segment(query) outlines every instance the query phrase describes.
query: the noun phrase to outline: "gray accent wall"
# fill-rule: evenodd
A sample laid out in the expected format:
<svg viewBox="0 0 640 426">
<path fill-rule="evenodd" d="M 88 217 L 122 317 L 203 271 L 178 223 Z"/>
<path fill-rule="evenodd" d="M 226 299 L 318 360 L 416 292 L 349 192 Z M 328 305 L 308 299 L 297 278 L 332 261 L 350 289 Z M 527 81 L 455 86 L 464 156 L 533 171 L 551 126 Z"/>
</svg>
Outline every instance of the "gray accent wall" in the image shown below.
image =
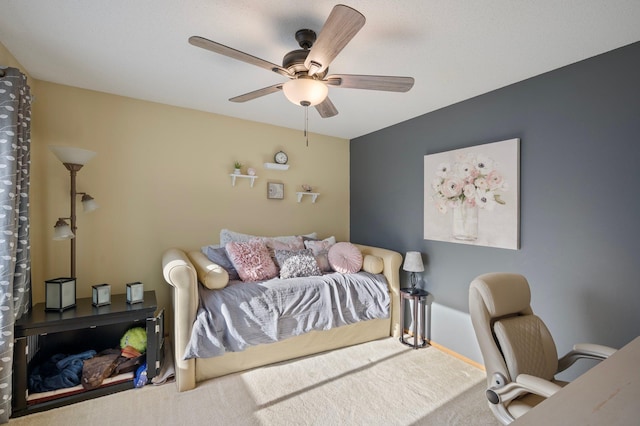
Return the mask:
<svg viewBox="0 0 640 426">
<path fill-rule="evenodd" d="M 431 335 L 434 341 L 478 362 L 482 361 L 468 315 L 468 285 L 479 274 L 498 271 L 518 272 L 526 276 L 531 286 L 533 309 L 546 323 L 554 337 L 560 353 L 568 351 L 574 342 L 591 342 L 620 347 L 640 334 L 640 46 L 639 42 L 459 103 L 353 140 L 350 145 L 351 177 L 350 234 L 352 242 L 380 246 L 400 251 L 418 250 L 424 254 L 425 269 L 420 286 L 434 294 Z M 520 138 L 520 250 L 509 250 L 434 241 L 423 239 L 424 155 L 503 140 Z M 407 285 L 409 276 L 401 270 L 402 281 Z M 397 96 L 398 104 L 387 107 L 401 108 L 402 96 Z"/>
</svg>

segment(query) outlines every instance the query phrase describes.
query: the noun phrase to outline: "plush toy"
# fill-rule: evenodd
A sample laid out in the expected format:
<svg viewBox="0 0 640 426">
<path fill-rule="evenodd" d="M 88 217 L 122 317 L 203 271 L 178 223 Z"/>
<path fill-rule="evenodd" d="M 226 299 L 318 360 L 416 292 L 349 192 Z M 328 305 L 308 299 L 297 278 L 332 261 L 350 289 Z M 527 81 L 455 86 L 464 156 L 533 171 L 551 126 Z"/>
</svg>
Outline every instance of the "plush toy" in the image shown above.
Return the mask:
<svg viewBox="0 0 640 426">
<path fill-rule="evenodd" d="M 121 350 L 128 346 L 135 348 L 138 352 L 143 353 L 146 351 L 147 343 L 147 339 L 146 330 L 141 327 L 136 327 L 128 330 L 123 336 L 120 342 Z"/>
</svg>

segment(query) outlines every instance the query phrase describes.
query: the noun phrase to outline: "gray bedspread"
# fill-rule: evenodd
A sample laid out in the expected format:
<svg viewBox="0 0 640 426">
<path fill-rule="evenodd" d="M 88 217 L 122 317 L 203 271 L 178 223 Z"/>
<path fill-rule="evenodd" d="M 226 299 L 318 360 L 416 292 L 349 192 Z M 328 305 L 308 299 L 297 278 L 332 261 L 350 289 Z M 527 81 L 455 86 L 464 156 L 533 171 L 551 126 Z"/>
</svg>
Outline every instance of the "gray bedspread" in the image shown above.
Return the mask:
<svg viewBox="0 0 640 426">
<path fill-rule="evenodd" d="M 185 352 L 184 359 L 220 356 L 226 352 L 237 352 L 253 345 L 275 342 L 314 330 L 325 330 L 365 320 L 389 317 L 390 301 L 387 282 L 384 276 L 360 272 L 356 274 L 331 273 L 315 277 L 281 279 L 277 278 L 259 283 L 232 282 L 222 290 L 209 290 L 199 284 L 200 304 L 190 340 Z"/>
</svg>

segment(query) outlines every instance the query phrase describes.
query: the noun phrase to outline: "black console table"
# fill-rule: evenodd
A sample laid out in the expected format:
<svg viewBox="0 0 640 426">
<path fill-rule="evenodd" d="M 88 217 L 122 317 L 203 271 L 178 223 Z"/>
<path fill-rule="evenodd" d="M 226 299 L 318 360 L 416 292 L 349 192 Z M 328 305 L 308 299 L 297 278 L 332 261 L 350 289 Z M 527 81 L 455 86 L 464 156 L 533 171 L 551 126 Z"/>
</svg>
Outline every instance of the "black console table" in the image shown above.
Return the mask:
<svg viewBox="0 0 640 426">
<path fill-rule="evenodd" d="M 125 294 L 112 295 L 111 304 L 98 307 L 92 306 L 92 298 L 78 298 L 75 307 L 61 312 L 44 311 L 45 303 L 36 304 L 31 311 L 16 322 L 14 352 L 12 417 L 17 417 L 133 388 L 133 378 L 129 377 L 91 390 L 82 389 L 67 393 L 63 391 L 52 396 L 33 399 L 29 398 L 28 377 L 33 367 L 43 362 L 58 353 L 70 354 L 79 353 L 92 349 L 98 352 L 106 349 L 119 347 L 121 337 L 131 327 L 142 327 L 147 329 L 147 376 L 149 380 L 159 372 L 164 342 L 163 311 L 156 316 L 157 305 L 154 291 L 145 291 L 143 303 L 127 304 Z"/>
</svg>

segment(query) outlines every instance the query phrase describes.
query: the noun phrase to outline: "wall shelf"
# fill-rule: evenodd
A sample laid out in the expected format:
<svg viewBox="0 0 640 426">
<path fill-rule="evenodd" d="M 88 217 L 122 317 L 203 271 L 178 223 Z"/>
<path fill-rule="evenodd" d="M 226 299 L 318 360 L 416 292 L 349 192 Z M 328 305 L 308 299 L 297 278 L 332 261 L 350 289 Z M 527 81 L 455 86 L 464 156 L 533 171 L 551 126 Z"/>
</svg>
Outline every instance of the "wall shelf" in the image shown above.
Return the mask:
<svg viewBox="0 0 640 426">
<path fill-rule="evenodd" d="M 250 179 L 250 186 L 253 187 L 255 179 L 259 177 L 255 175 L 254 175 L 232 174 L 234 173 L 230 174 L 230 175 L 232 179 L 232 186 L 235 186 L 236 180 L 236 178 L 246 178 Z"/>
<path fill-rule="evenodd" d="M 266 169 L 279 170 L 288 170 L 289 166 L 288 164 L 268 163 L 268 162 L 263 164 Z"/>
<path fill-rule="evenodd" d="M 297 192 L 297 200 L 299 204 L 301 202 L 304 195 L 308 195 L 312 197 L 312 203 L 315 203 L 317 198 L 320 194 L 321 193 L 309 192 Z"/>
</svg>

